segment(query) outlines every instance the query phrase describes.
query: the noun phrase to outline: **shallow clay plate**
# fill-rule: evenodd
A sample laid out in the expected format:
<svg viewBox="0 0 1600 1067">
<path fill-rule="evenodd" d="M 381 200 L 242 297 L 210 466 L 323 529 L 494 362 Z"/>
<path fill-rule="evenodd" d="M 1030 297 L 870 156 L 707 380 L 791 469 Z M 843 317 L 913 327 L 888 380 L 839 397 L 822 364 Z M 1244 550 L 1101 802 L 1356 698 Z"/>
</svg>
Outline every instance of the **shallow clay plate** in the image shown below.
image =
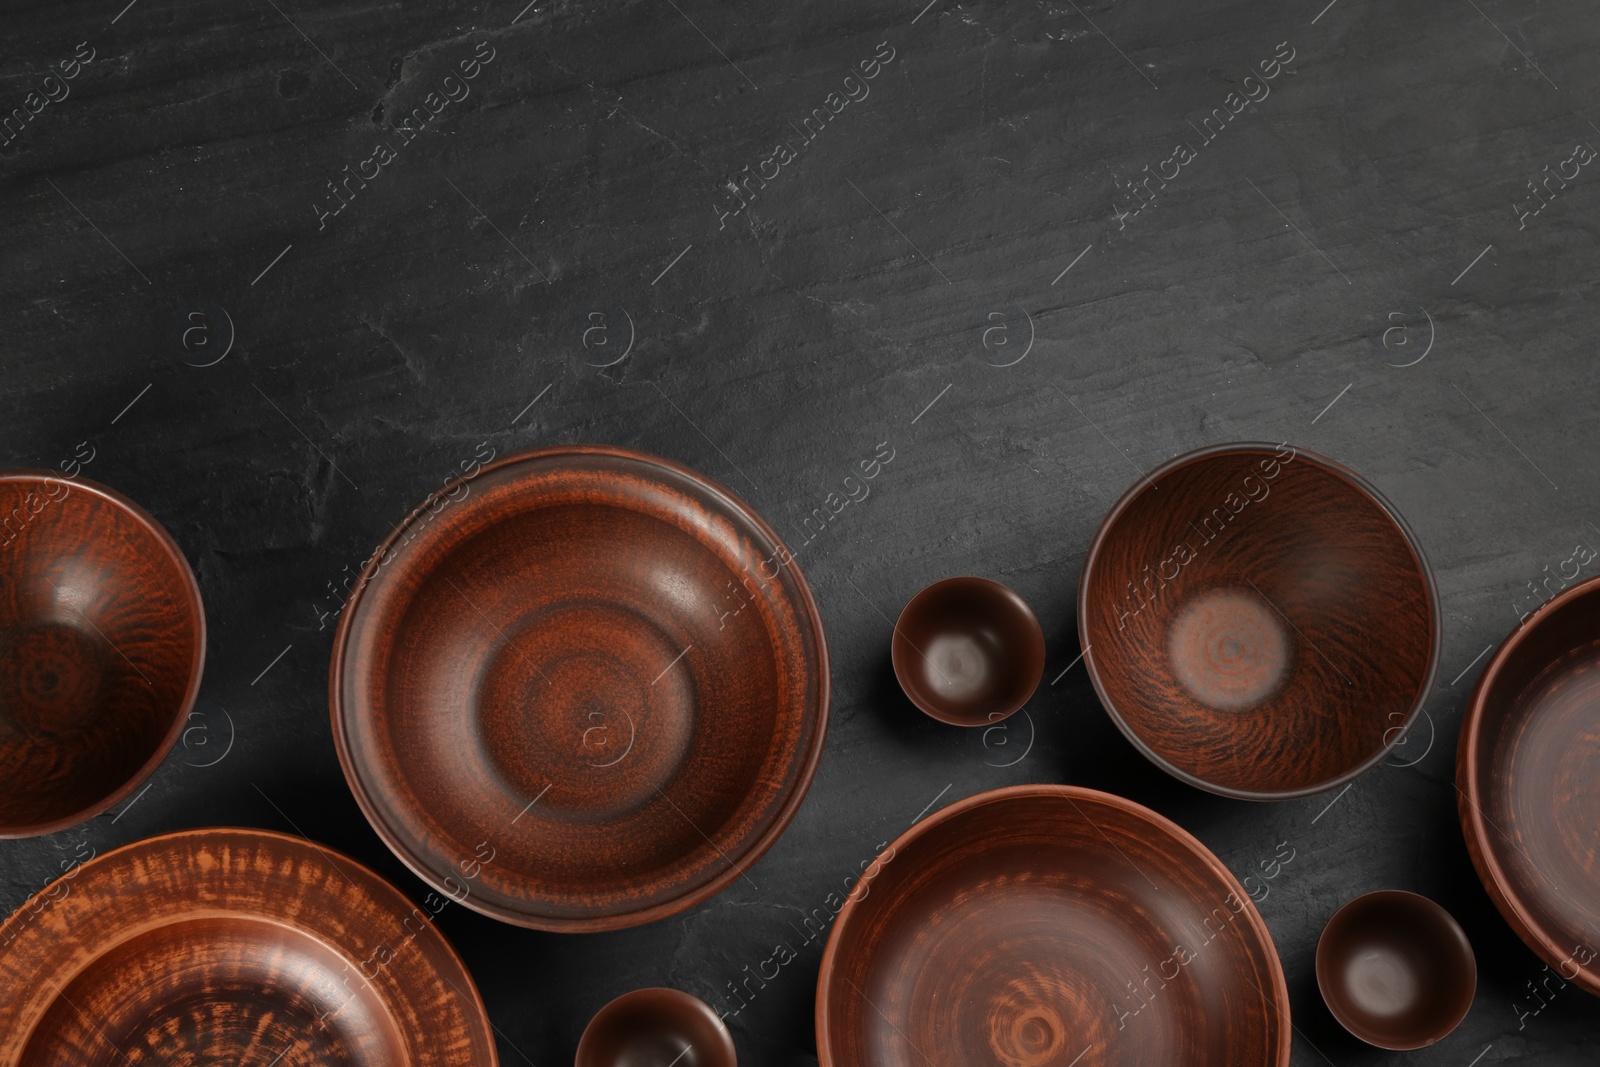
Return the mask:
<svg viewBox="0 0 1600 1067">
<path fill-rule="evenodd" d="M 1174 458 L 1129 490 L 1105 518 L 1089 550 L 1079 588 L 1079 632 L 1089 673 L 1103 704 L 1127 737 L 1159 766 L 1192 785 L 1242 799 L 1271 800 L 1305 796 L 1344 784 L 1379 762 L 1403 740 L 1433 682 L 1440 640 L 1438 597 L 1430 570 L 1410 530 L 1370 484 L 1346 466 L 1288 445 L 1244 444 L 1212 447 Z"/>
<path fill-rule="evenodd" d="M 0 1063 L 8 1067 L 153 1067 L 176 1064 L 300 1067 L 440 1067 L 465 1063 L 494 1067 L 497 1061 L 489 1023 L 471 977 L 425 913 L 361 864 L 301 839 L 258 830 L 206 828 L 138 841 L 72 868 L 0 925 Z"/>
<path fill-rule="evenodd" d="M 572 931 L 619 928 L 674 914 L 737 880 L 789 824 L 813 775 L 823 744 L 829 686 L 822 624 L 804 579 L 771 529 L 730 491 L 670 461 L 614 448 L 570 447 L 509 456 L 420 508 L 369 563 L 339 625 L 330 680 L 335 735 L 346 776 L 372 825 L 403 860 L 440 891 L 486 914 L 535 928 Z"/>
<path fill-rule="evenodd" d="M 1174 823 L 1126 799 L 1078 787 L 1031 785 L 996 790 L 953 804 L 911 828 L 879 857 L 875 877 L 858 883 L 835 922 L 822 963 L 816 1010 L 818 1051 L 822 1067 L 967 1067 L 982 1063 L 1040 1067 L 1175 1064 L 1191 1067 L 1282 1067 L 1289 1063 L 1291 1032 L 1286 984 L 1270 935 L 1241 886 L 1213 854 Z"/>
<path fill-rule="evenodd" d="M 1542 607 L 1505 640 L 1480 676 L 1464 720 L 1458 750 L 1457 782 L 1461 823 L 1472 860 L 1492 899 L 1517 934 L 1565 980 L 1600 996 L 1600 854 L 1596 836 L 1600 821 L 1600 578 L 1569 588 Z"/>
</svg>

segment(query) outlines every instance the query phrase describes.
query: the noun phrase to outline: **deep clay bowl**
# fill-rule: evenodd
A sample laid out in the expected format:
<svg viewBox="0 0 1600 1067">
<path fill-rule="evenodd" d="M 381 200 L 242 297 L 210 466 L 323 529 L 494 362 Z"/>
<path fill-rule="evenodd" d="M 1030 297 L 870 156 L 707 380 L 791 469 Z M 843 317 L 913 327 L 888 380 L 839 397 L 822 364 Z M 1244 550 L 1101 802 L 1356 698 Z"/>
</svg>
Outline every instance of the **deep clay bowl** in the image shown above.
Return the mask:
<svg viewBox="0 0 1600 1067">
<path fill-rule="evenodd" d="M 1559 593 L 1505 639 L 1482 673 L 1466 710 L 1458 747 L 1457 781 L 1460 818 L 1471 858 L 1491 898 L 1517 934 L 1565 980 L 1600 996 L 1600 856 L 1595 847 L 1596 826 L 1600 826 L 1600 579 L 1592 579 Z"/>
<path fill-rule="evenodd" d="M 1331 918 L 1320 937 L 1316 955 L 1316 976 L 1323 998 L 1335 1018 L 1355 1036 L 1372 1045 L 1389 1050 L 1414 1050 L 1439 1042 L 1457 1027 L 1471 1007 L 1476 987 L 1477 966 L 1470 943 L 1452 916 L 1433 900 L 1413 893 L 1389 890 L 1369 893 L 1347 902 Z"/>
<path fill-rule="evenodd" d="M 631 991 L 611 1001 L 595 1015 L 581 1036 L 574 1067 L 737 1067 L 737 1057 L 731 1035 L 716 1012 L 699 999 L 673 988 L 648 988 Z"/>
<path fill-rule="evenodd" d="M 908 602 L 895 625 L 891 642 L 891 657 L 897 680 L 912 703 L 935 719 L 957 726 L 986 726 L 1010 716 L 1027 703 L 1041 679 L 1045 661 L 1045 644 L 1041 626 L 1023 598 L 1002 584 L 985 578 L 964 576 L 944 579 L 927 586 Z"/>
<path fill-rule="evenodd" d="M 434 1067 L 441 1064 L 497 1064 L 490 1025 L 472 979 L 424 910 L 356 861 L 299 838 L 258 830 L 204 828 L 140 840 L 75 867 L 30 899 L 0 927 L 0 998 L 7 1024 L 0 1027 L 0 1063 L 10 1067 L 136 1067 L 147 1064 L 339 1064 L 348 1067 Z"/>
<path fill-rule="evenodd" d="M 368 563 L 339 623 L 330 682 L 335 741 L 348 781 L 371 824 L 403 861 L 441 892 L 488 915 L 541 930 L 591 931 L 635 925 L 679 912 L 740 878 L 787 826 L 805 794 L 823 747 L 830 684 L 822 623 L 804 579 L 774 532 L 732 492 L 673 462 L 619 449 L 577 445 L 509 456 L 419 509 Z"/>
<path fill-rule="evenodd" d="M 1268 930 L 1235 877 L 1201 843 L 1170 821 L 1127 799 L 1075 786 L 1023 785 L 991 791 L 957 802 L 914 825 L 888 848 L 850 893 L 833 926 L 821 966 L 816 1002 L 816 1033 L 821 1067 L 970 1067 L 975 1064 L 1083 1065 L 1226 1064 L 1230 1067 L 1287 1067 L 1292 1031 L 1284 976 Z"/>
<path fill-rule="evenodd" d="M 1202 449 L 1167 462 L 1127 492 L 1104 519 L 1087 555 L 1079 590 L 1079 630 L 1091 679 L 1106 709 L 1128 738 L 1159 766 L 1191 785 L 1242 799 L 1271 800 L 1305 796 L 1341 785 L 1378 763 L 1403 739 L 1432 685 L 1440 643 L 1438 596 L 1426 561 L 1405 523 L 1364 479 L 1339 463 L 1287 445 L 1244 444 Z"/>
<path fill-rule="evenodd" d="M 21 837 L 58 831 L 101 813 L 130 794 L 160 763 L 181 732 L 198 691 L 204 657 L 205 625 L 199 590 L 187 561 L 165 530 L 141 508 L 114 491 L 83 479 L 69 480 L 43 471 L 0 472 L 0 764 L 7 778 L 0 796 L 0 837 Z"/>
</svg>

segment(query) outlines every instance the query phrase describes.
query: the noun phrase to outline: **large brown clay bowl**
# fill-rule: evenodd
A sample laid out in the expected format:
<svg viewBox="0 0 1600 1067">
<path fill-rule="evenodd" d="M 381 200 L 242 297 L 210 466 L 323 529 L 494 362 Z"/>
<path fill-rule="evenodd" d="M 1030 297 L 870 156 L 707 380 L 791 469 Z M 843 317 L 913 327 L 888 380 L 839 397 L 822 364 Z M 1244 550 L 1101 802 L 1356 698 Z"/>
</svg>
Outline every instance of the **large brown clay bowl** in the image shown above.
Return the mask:
<svg viewBox="0 0 1600 1067">
<path fill-rule="evenodd" d="M 574 445 L 502 459 L 419 508 L 368 564 L 339 624 L 330 678 L 334 734 L 348 781 L 369 820 L 397 855 L 437 889 L 486 914 L 540 930 L 589 931 L 636 925 L 678 912 L 742 878 L 793 818 L 814 773 L 823 745 L 830 690 L 822 622 L 804 579 L 772 529 L 731 492 L 677 463 L 618 449 Z"/>
<path fill-rule="evenodd" d="M 611 1001 L 596 1014 L 583 1033 L 575 1059 L 575 1067 L 737 1067 L 737 1056 L 731 1035 L 717 1013 L 700 999 L 679 990 L 658 987 L 634 990 Z"/>
<path fill-rule="evenodd" d="M 908 602 L 895 625 L 891 642 L 891 663 L 904 693 L 920 710 L 939 721 L 960 726 L 988 726 L 1005 719 L 1024 706 L 1039 684 L 1045 664 L 1045 642 L 1040 624 L 1025 601 L 1009 587 L 986 578 L 965 576 L 942 579 L 924 588 Z"/>
<path fill-rule="evenodd" d="M 144 839 L 71 868 L 0 925 L 0 1064 L 4 1067 L 154 1067 L 181 1064 L 299 1067 L 325 1064 L 346 1067 L 495 1067 L 496 1053 L 488 1019 L 471 977 L 425 911 L 361 864 L 303 839 L 257 830 L 206 828 Z"/>
<path fill-rule="evenodd" d="M 1517 934 L 1565 980 L 1600 996 L 1600 852 L 1595 845 L 1600 819 L 1600 579 L 1592 579 L 1559 594 L 1522 623 L 1498 649 L 1478 681 L 1463 722 L 1458 749 L 1457 779 L 1460 819 L 1472 860 L 1491 898 Z"/>
<path fill-rule="evenodd" d="M 1079 590 L 1079 631 L 1091 679 L 1106 709 L 1127 737 L 1158 765 L 1187 783 L 1238 799 L 1273 800 L 1305 796 L 1342 785 L 1381 761 L 1404 738 L 1432 685 L 1440 644 L 1439 598 L 1423 554 L 1403 520 L 1363 478 L 1332 460 L 1286 445 L 1240 444 L 1205 449 L 1177 457 L 1131 488 L 1104 519 L 1087 555 Z"/>
<path fill-rule="evenodd" d="M 205 621 L 198 587 L 186 559 L 164 529 L 141 508 L 114 491 L 82 479 L 68 480 L 43 471 L 0 472 L 0 764 L 6 783 L 0 791 L 0 837 L 20 837 L 56 831 L 93 817 L 128 796 L 160 763 L 182 730 L 199 688 L 205 648 Z"/>
<path fill-rule="evenodd" d="M 1285 979 L 1267 928 L 1237 880 L 1201 843 L 1173 823 L 1130 800 L 1079 787 L 1028 785 L 995 790 L 953 804 L 907 830 L 861 877 L 836 918 L 822 962 L 816 1004 L 817 1049 L 822 1067 L 970 1067 L 975 1064 L 1095 1067 L 1183 1064 L 1187 1067 L 1285 1067 L 1290 1059 L 1291 1028 Z"/>
<path fill-rule="evenodd" d="M 1439 1042 L 1458 1026 L 1472 1006 L 1478 972 L 1472 948 L 1460 926 L 1444 908 L 1426 897 L 1405 891 L 1386 890 L 1365 894 L 1346 903 L 1332 916 L 1318 942 L 1315 967 L 1319 989 L 1332 1014 L 1351 1034 L 1376 1047 L 1399 1051 L 1419 1049 Z"/>
</svg>

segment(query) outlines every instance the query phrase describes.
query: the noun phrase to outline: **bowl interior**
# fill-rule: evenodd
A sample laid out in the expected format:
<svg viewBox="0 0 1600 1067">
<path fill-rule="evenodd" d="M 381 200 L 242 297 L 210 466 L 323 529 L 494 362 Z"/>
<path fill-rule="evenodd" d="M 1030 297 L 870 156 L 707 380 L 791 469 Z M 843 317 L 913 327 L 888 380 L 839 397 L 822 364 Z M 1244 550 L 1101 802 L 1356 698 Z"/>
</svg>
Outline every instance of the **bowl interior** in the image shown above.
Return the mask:
<svg viewBox="0 0 1600 1067">
<path fill-rule="evenodd" d="M 1412 893 L 1385 891 L 1359 897 L 1342 907 L 1327 924 L 1318 946 L 1316 965 L 1318 981 L 1327 1005 L 1338 1020 L 1358 1038 L 1380 1047 L 1399 1050 L 1419 1048 L 1435 1043 L 1453 1031 L 1471 1007 L 1476 985 L 1476 965 L 1472 949 L 1458 923 L 1437 903 Z"/>
<path fill-rule="evenodd" d="M 472 483 L 472 498 L 442 511 L 361 590 L 334 689 L 352 781 L 380 832 L 425 878 L 469 905 L 529 925 L 628 924 L 738 877 L 800 798 L 819 749 L 827 701 L 821 628 L 803 583 L 762 524 L 684 471 L 613 453 L 543 454 L 488 470 Z"/>
<path fill-rule="evenodd" d="M 1534 616 L 1511 637 L 1483 675 L 1464 729 L 1461 758 L 1471 764 L 1462 789 L 1468 841 L 1492 894 L 1520 935 L 1564 977 L 1600 995 L 1600 938 L 1600 855 L 1594 847 L 1594 828 L 1600 824 L 1600 594 L 1600 584 L 1590 582 L 1567 593 Z"/>
<path fill-rule="evenodd" d="M 83 483 L 30 475 L 0 476 L 0 714 L 0 765 L 6 769 L 8 787 L 0 793 L 0 835 L 12 836 L 63 828 L 112 802 L 171 745 L 192 697 L 203 653 L 203 624 L 194 577 L 171 542 L 149 519 L 109 493 Z"/>
<path fill-rule="evenodd" d="M 1242 446 L 1180 458 L 1128 494 L 1104 524 L 1090 555 L 1080 596 L 1080 624 L 1092 676 L 1108 709 L 1127 734 L 1162 766 L 1193 784 L 1231 795 L 1258 798 L 1305 795 L 1336 785 L 1372 765 L 1401 738 L 1425 695 L 1437 657 L 1436 595 L 1420 553 L 1394 515 L 1351 471 L 1289 446 Z"/>
<path fill-rule="evenodd" d="M 1044 668 L 1045 644 L 1040 624 L 1020 596 L 1002 584 L 978 577 L 953 577 L 927 586 L 905 606 L 891 638 L 891 657 L 898 681 L 914 704 L 937 719 L 958 725 L 985 725 L 1003 719 L 1024 705 L 1036 688 Z"/>
<path fill-rule="evenodd" d="M 365 982 L 344 983 L 352 963 L 309 934 L 283 925 L 234 916 L 215 916 L 165 924 L 125 940 L 94 960 L 68 982 L 38 1022 L 18 1067 L 46 1067 L 69 1062 L 94 1067 L 122 1067 L 146 1058 L 154 1062 L 259 1063 L 334 1063 L 355 1066 L 406 1063 L 406 1045 L 377 990 Z"/>
<path fill-rule="evenodd" d="M 1019 787 L 977 797 L 915 828 L 880 856 L 877 875 L 848 901 L 832 933 L 818 988 L 818 1043 L 823 1067 L 1001 1064 L 1069 1064 L 1092 1048 L 1096 1064 L 1225 1063 L 1239 1067 L 1288 1064 L 1286 991 L 1271 940 L 1237 882 L 1195 841 L 1133 803 L 1084 789 Z"/>
<path fill-rule="evenodd" d="M 736 1055 L 731 1036 L 714 1010 L 694 996 L 672 989 L 654 988 L 631 991 L 606 1005 L 591 1021 L 581 1039 L 574 1064 L 579 1067 L 736 1067 Z"/>
<path fill-rule="evenodd" d="M 298 837 L 252 830 L 201 829 L 147 838 L 83 862 L 40 893 L 0 927 L 0 1004 L 6 1005 L 6 1026 L 0 1026 L 0 1062 L 27 1067 L 68 1064 L 110 1067 L 157 1064 L 337 1065 L 356 1067 L 460 1062 L 495 1067 L 493 1035 L 471 978 L 432 921 L 436 906 L 419 907 L 362 865 Z"/>
</svg>

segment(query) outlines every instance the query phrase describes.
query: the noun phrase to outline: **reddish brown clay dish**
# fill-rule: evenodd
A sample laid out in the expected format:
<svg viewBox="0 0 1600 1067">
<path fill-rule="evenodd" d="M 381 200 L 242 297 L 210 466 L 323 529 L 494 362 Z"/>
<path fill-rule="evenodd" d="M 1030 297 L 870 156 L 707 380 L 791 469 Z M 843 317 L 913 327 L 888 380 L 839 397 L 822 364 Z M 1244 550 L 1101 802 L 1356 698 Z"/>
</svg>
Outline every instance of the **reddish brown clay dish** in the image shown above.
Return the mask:
<svg viewBox="0 0 1600 1067">
<path fill-rule="evenodd" d="M 1395 1051 L 1416 1050 L 1439 1042 L 1456 1028 L 1472 1007 L 1478 970 L 1471 946 L 1455 919 L 1436 902 L 1415 893 L 1387 889 L 1357 897 L 1340 908 L 1325 926 L 1316 951 L 1317 984 L 1331 1013 L 1353 1035 L 1374 1046 Z"/>
<path fill-rule="evenodd" d="M 816 1005 L 817 1050 L 822 1067 L 969 1067 L 974 1064 L 1087 1065 L 1215 1064 L 1230 1067 L 1286 1067 L 1292 1033 L 1284 976 L 1268 930 L 1235 877 L 1202 844 L 1173 823 L 1130 800 L 1079 787 L 1028 785 L 995 790 L 957 802 L 916 824 L 880 855 L 875 878 L 857 883 L 835 921 L 822 962 Z"/>
<path fill-rule="evenodd" d="M 924 588 L 908 602 L 895 625 L 891 642 L 891 659 L 897 679 L 912 704 L 935 719 L 957 726 L 986 726 L 1009 717 L 1026 704 L 1039 683 L 1045 664 L 1045 643 L 1041 627 L 1025 601 L 1005 585 L 985 578 L 965 576 L 944 579 Z"/>
<path fill-rule="evenodd" d="M 1205 449 L 1172 459 L 1128 491 L 1105 518 L 1089 550 L 1079 587 L 1079 631 L 1091 679 L 1105 707 L 1125 735 L 1159 766 L 1192 785 L 1243 799 L 1268 800 L 1305 796 L 1341 785 L 1378 763 L 1403 739 L 1432 684 L 1440 642 L 1439 600 L 1425 557 L 1402 519 L 1362 477 L 1332 460 L 1285 445 L 1239 444 Z"/>
<path fill-rule="evenodd" d="M 629 992 L 610 1002 L 595 1015 L 581 1037 L 574 1067 L 737 1067 L 736 1051 L 730 1033 L 716 1012 L 698 998 L 672 988 L 646 988 Z"/>
<path fill-rule="evenodd" d="M 483 469 L 456 498 L 437 495 L 393 535 L 367 566 L 339 624 L 330 681 L 335 740 L 348 781 L 371 823 L 399 857 L 441 892 L 491 916 L 548 931 L 591 931 L 635 925 L 678 912 L 737 880 L 789 825 L 822 753 L 830 681 L 822 624 L 806 582 L 774 531 L 730 491 L 673 462 L 619 449 L 575 445 L 511 456 Z"/>
<path fill-rule="evenodd" d="M 57 831 L 101 813 L 130 794 L 159 764 L 181 732 L 199 688 L 205 648 L 205 620 L 198 587 L 187 561 L 165 530 L 142 509 L 118 493 L 83 479 L 66 479 L 44 472 L 0 472 L 0 763 L 7 781 L 0 795 L 0 837 L 20 837 Z"/>
<path fill-rule="evenodd" d="M 424 912 L 363 865 L 304 840 L 259 830 L 205 829 L 145 839 L 75 866 L 0 925 L 0 1002 L 6 1014 L 0 1030 L 0 1063 L 8 1067 L 125 1067 L 148 1064 L 339 1064 L 345 1067 L 437 1067 L 460 1064 L 495 1066 L 497 1053 L 482 1003 L 462 963 Z"/>
<path fill-rule="evenodd" d="M 1596 827 L 1600 825 L 1600 579 L 1592 579 L 1558 594 L 1505 639 L 1482 673 L 1468 706 L 1459 739 L 1457 777 L 1460 818 L 1473 863 L 1496 906 L 1518 935 L 1566 981 L 1600 996 L 1600 855 L 1595 846 Z"/>
</svg>

